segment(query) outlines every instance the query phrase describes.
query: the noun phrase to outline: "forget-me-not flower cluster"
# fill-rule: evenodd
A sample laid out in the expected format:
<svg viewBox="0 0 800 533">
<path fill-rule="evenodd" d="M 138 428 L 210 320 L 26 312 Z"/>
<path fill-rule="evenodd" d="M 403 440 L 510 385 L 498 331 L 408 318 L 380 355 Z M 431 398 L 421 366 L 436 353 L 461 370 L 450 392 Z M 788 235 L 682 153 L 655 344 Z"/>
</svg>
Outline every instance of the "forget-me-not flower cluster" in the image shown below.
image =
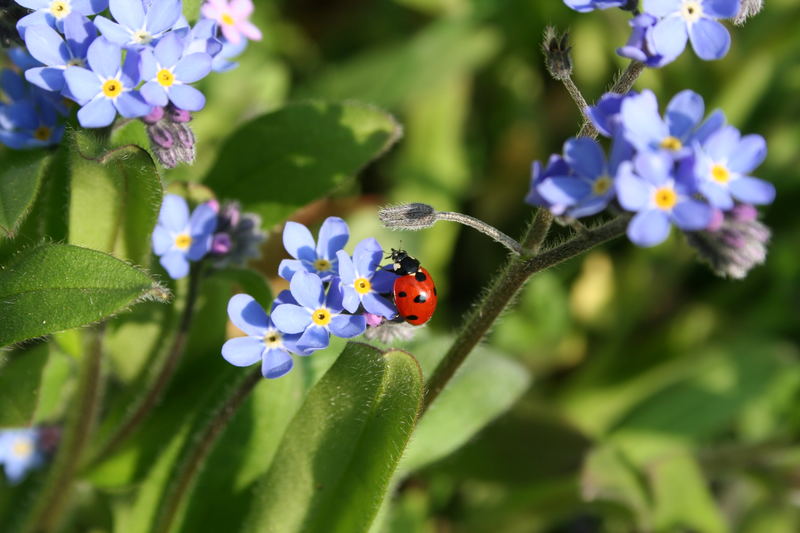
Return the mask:
<svg viewBox="0 0 800 533">
<path fill-rule="evenodd" d="M 118 115 L 127 118 L 145 117 L 156 107 L 172 106 L 184 111 L 198 111 L 205 106 L 205 96 L 191 85 L 215 70 L 222 71 L 236 66 L 230 59 L 242 51 L 248 39 L 261 39 L 261 32 L 248 20 L 253 10 L 252 0 L 211 0 L 201 8 L 201 17 L 193 27 L 182 17 L 182 0 L 16 0 L 17 4 L 33 11 L 18 21 L 17 29 L 30 55 L 16 50 L 9 52 L 25 81 L 5 80 L 17 74 L 4 74 L 3 91 L 9 103 L 0 104 L 0 142 L 15 149 L 36 147 L 59 143 L 63 129 L 59 115 L 68 111 L 61 102 L 65 98 L 79 104 L 78 121 L 84 127 L 96 128 L 110 125 Z M 178 162 L 188 160 L 178 156 Z"/>
<path fill-rule="evenodd" d="M 673 225 L 686 232 L 715 231 L 714 220 L 737 207 L 770 204 L 775 198 L 775 189 L 772 184 L 751 175 L 767 156 L 766 141 L 759 135 L 741 135 L 735 127 L 726 124 L 724 114 L 718 110 L 706 116 L 703 97 L 688 89 L 675 95 L 661 115 L 654 92 L 646 90 L 623 95 L 607 94 L 588 110 L 588 115 L 601 135 L 610 138 L 611 154 L 607 159 L 599 142 L 588 138 L 573 138 L 565 143 L 563 156 L 554 154 L 544 169 L 536 162 L 531 182 L 531 190 L 526 199 L 529 204 L 548 207 L 555 215 L 577 218 L 595 214 L 610 206 L 633 213 L 628 229 L 628 237 L 639 246 L 652 246 L 665 241 Z"/>
<path fill-rule="evenodd" d="M 248 366 L 260 361 L 264 378 L 275 378 L 283 375 L 293 367 L 291 354 L 306 356 L 329 346 L 330 337 L 352 338 L 361 335 L 367 328 L 397 316 L 397 309 L 388 297 L 396 277 L 381 264 L 383 250 L 374 238 L 364 239 L 356 245 L 352 256 L 343 250 L 349 239 L 349 228 L 342 218 L 330 217 L 323 222 L 316 242 L 307 227 L 295 222 L 287 222 L 283 235 L 284 246 L 293 258 L 281 263 L 279 274 L 289 281 L 289 291 L 283 291 L 273 303 L 269 315 L 250 295 L 238 294 L 229 301 L 228 312 L 230 320 L 247 335 L 226 341 L 222 349 L 224 359 L 237 366 Z"/>
</svg>

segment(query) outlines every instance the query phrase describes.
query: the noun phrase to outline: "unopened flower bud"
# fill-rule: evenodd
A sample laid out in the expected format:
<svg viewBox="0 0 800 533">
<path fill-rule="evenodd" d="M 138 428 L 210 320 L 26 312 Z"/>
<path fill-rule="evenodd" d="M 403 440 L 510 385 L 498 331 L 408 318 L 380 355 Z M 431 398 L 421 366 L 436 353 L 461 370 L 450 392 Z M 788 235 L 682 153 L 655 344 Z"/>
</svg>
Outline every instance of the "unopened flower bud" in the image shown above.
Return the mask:
<svg viewBox="0 0 800 533">
<path fill-rule="evenodd" d="M 406 341 L 412 339 L 417 332 L 421 329 L 419 326 L 414 326 L 406 322 L 385 321 L 378 326 L 367 328 L 364 333 L 364 337 L 372 341 L 376 341 L 385 344 L 389 344 L 395 341 Z"/>
<path fill-rule="evenodd" d="M 407 230 L 419 230 L 431 227 L 437 221 L 436 212 L 432 206 L 421 203 L 411 203 L 390 207 L 385 207 L 380 209 L 378 213 L 379 218 L 386 228 L 390 229 Z"/>
<path fill-rule="evenodd" d="M 155 106 L 142 120 L 146 125 L 147 132 L 151 142 L 151 148 L 163 166 L 167 168 L 175 167 L 180 163 L 190 164 L 194 162 L 196 153 L 195 148 L 195 136 L 188 123 L 191 119 L 191 114 L 187 111 L 177 109 L 171 104 L 166 107 Z"/>
<path fill-rule="evenodd" d="M 739 10 L 733 20 L 734 25 L 743 25 L 747 19 L 759 13 L 762 9 L 764 4 L 763 0 L 741 0 Z"/>
<path fill-rule="evenodd" d="M 242 213 L 241 208 L 237 202 L 228 202 L 221 205 L 218 212 L 216 233 L 213 238 L 212 247 L 214 266 L 218 268 L 223 268 L 229 265 L 244 266 L 249 259 L 259 257 L 261 244 L 266 239 L 266 235 L 261 229 L 261 220 L 259 216 L 251 213 Z"/>
<path fill-rule="evenodd" d="M 542 44 L 542 48 L 545 58 L 545 63 L 548 70 L 552 77 L 557 80 L 561 80 L 570 79 L 572 72 L 571 47 L 569 43 L 569 38 L 568 33 L 558 34 L 557 30 L 551 26 L 546 26 Z"/>
</svg>

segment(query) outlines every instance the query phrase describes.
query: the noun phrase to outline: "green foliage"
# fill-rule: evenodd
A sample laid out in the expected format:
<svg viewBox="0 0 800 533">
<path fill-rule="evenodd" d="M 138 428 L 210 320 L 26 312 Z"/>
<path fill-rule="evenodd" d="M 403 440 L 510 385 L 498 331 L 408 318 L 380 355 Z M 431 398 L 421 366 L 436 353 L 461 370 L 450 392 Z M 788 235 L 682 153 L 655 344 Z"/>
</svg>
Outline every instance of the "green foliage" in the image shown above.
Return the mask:
<svg viewBox="0 0 800 533">
<path fill-rule="evenodd" d="M 243 126 L 228 138 L 215 164 L 206 177 L 205 183 L 223 198 L 238 198 L 246 210 L 258 213 L 266 226 L 281 222 L 296 209 L 337 189 L 368 163 L 389 149 L 400 138 L 401 128 L 393 117 L 375 108 L 355 103 L 332 104 L 316 103 L 291 104 L 279 110 L 255 119 Z"/>
<path fill-rule="evenodd" d="M 419 366 L 412 356 L 400 351 L 381 352 L 367 345 L 350 344 L 335 364 L 311 392 L 289 426 L 269 470 L 256 489 L 257 498 L 248 525 L 248 531 L 296 531 L 353 532 L 366 530 L 373 519 L 384 496 L 391 476 L 411 433 L 421 401 L 422 383 Z M 347 504 L 341 499 L 346 496 Z"/>
<path fill-rule="evenodd" d="M 6 151 L 2 153 L 3 159 L 3 164 L 0 170 L 0 232 L 0 236 L 13 237 L 19 226 L 30 211 L 33 205 L 41 184 L 43 174 L 49 163 L 51 157 L 46 151 L 38 150 L 36 151 Z"/>
<path fill-rule="evenodd" d="M 142 271 L 104 253 L 70 245 L 40 245 L 21 252 L 0 270 L 0 313 L 4 318 L 0 324 L 0 346 L 95 322 L 120 311 L 145 298 L 166 300 L 169 294 Z"/>
<path fill-rule="evenodd" d="M 42 344 L 25 351 L 18 351 L 0 355 L 0 389 L 4 391 L 0 398 L 0 427 L 15 427 L 26 426 L 31 423 L 38 402 L 39 388 L 46 363 L 47 364 L 49 351 L 47 345 Z"/>
</svg>

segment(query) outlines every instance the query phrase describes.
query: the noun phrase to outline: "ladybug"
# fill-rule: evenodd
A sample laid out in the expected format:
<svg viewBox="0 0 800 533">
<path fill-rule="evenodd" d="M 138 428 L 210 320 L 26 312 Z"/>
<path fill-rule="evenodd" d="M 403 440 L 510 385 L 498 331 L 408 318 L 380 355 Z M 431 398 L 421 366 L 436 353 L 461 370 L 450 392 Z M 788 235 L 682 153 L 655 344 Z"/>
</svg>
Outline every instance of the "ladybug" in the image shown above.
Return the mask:
<svg viewBox="0 0 800 533">
<path fill-rule="evenodd" d="M 392 249 L 390 257 L 393 261 L 392 271 L 398 276 L 393 285 L 393 291 L 394 301 L 401 318 L 412 325 L 421 325 L 425 323 L 432 317 L 438 301 L 437 292 L 434 282 L 428 271 L 420 266 L 420 262 L 405 251 Z"/>
</svg>

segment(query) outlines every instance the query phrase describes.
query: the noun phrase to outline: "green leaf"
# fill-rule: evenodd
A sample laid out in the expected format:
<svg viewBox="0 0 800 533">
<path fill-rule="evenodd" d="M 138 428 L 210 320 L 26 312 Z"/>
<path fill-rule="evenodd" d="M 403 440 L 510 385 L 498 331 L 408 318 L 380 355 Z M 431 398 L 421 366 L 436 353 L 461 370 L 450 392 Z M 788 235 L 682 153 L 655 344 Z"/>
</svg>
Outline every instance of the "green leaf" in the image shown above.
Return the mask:
<svg viewBox="0 0 800 533">
<path fill-rule="evenodd" d="M 156 166 L 146 150 L 134 145 L 127 145 L 109 150 L 90 133 L 80 130 L 71 135 L 70 174 L 69 243 L 107 252 L 143 265 L 149 264 L 150 236 L 157 221 L 162 198 L 162 185 Z"/>
<path fill-rule="evenodd" d="M 289 426 L 270 469 L 255 490 L 257 497 L 246 531 L 273 532 L 299 531 L 332 533 L 339 532 L 353 533 L 367 530 L 385 496 L 388 484 L 413 428 L 420 405 L 423 386 L 418 364 L 408 353 L 397 351 L 383 353 L 368 345 L 350 343 L 334 365 L 313 389 Z"/>
<path fill-rule="evenodd" d="M 272 300 L 272 292 L 266 280 L 263 275 L 256 271 L 243 268 L 225 268 L 227 269 L 213 272 L 215 278 L 233 281 L 241 291 L 250 295 L 266 309 L 268 310 Z"/>
<path fill-rule="evenodd" d="M 13 237 L 16 231 L 29 212 L 33 205 L 39 190 L 44 172 L 50 160 L 49 152 L 42 150 L 24 150 L 20 151 L 3 151 L 0 173 L 0 230 L 8 237 Z"/>
<path fill-rule="evenodd" d="M 39 388 L 45 366 L 48 359 L 48 346 L 43 343 L 28 350 L 21 350 L 10 353 L 0 354 L 0 388 L 3 392 L 0 396 L 0 427 L 13 427 L 28 426 L 31 422 L 38 403 Z"/>
<path fill-rule="evenodd" d="M 91 323 L 123 310 L 144 298 L 167 300 L 169 293 L 142 271 L 104 253 L 75 246 L 45 244 L 25 250 L 13 258 L 7 265 L 0 267 L 0 331 L 0 346 Z"/>
<path fill-rule="evenodd" d="M 193 22 L 197 20 L 199 16 L 202 0 L 183 0 L 183 13 L 188 21 Z"/>
<path fill-rule="evenodd" d="M 376 108 L 354 103 L 329 104 L 317 102 L 290 105 L 250 121 L 229 137 L 204 182 L 222 198 L 234 198 L 239 200 L 245 210 L 259 213 L 265 227 L 281 222 L 290 214 L 303 205 L 329 194 L 355 175 L 365 165 L 383 153 L 400 138 L 401 128 L 392 116 Z"/>
</svg>

